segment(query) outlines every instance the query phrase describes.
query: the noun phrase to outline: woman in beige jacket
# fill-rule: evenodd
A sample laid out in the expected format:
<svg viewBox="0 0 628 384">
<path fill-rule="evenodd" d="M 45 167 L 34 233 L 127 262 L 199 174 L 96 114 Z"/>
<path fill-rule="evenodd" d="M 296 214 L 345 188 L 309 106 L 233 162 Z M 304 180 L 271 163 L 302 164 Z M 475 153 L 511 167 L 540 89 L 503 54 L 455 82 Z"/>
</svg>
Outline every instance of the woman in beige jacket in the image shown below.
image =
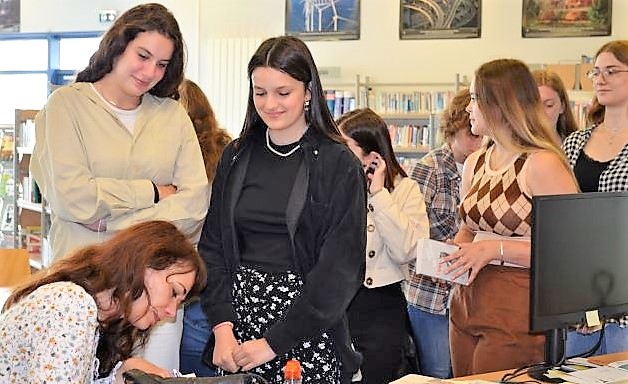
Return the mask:
<svg viewBox="0 0 628 384">
<path fill-rule="evenodd" d="M 417 183 L 408 177 L 395 158 L 386 123 L 369 108 L 350 112 L 339 119 L 339 127 L 346 139 L 349 147 L 364 165 L 368 184 L 366 270 L 363 284 L 348 310 L 351 337 L 356 349 L 364 355 L 361 370 L 364 383 L 387 383 L 411 371 L 407 365 L 408 351 L 410 337 L 405 298 L 401 289 L 401 283 L 406 276 L 407 264 L 416 257 L 416 245 L 418 238 L 429 238 L 429 225 L 424 200 Z"/>
<path fill-rule="evenodd" d="M 158 4 L 143 4 L 132 8 L 118 17 L 103 37 L 97 51 L 93 54 L 87 67 L 77 75 L 77 81 L 52 93 L 46 105 L 36 117 L 36 141 L 30 164 L 31 171 L 52 211 L 49 238 L 54 258 L 61 257 L 80 247 L 103 241 L 131 225 L 152 220 L 170 221 L 193 243 L 197 243 L 209 203 L 209 187 L 201 152 L 193 125 L 185 110 L 178 101 L 178 86 L 183 78 L 184 58 L 184 43 L 177 21 L 169 10 Z M 146 357 L 154 363 L 169 368 L 178 368 L 178 345 L 181 330 L 180 321 L 173 325 L 167 322 L 156 328 L 149 341 Z M 158 335 L 167 333 L 170 341 L 158 342 Z"/>
</svg>

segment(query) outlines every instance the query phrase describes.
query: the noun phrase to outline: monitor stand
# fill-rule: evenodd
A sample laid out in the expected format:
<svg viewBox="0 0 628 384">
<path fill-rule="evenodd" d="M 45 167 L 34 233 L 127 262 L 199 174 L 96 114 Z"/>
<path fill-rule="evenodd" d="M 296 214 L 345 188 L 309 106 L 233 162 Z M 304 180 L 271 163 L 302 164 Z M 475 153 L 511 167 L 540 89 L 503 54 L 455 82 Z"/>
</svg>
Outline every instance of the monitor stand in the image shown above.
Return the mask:
<svg viewBox="0 0 628 384">
<path fill-rule="evenodd" d="M 567 332 L 565 328 L 561 329 L 553 329 L 545 333 L 546 338 L 545 345 L 545 364 L 542 366 L 538 366 L 530 368 L 527 373 L 532 378 L 538 381 L 552 383 L 561 383 L 566 381 L 560 378 L 550 378 L 546 376 L 547 371 L 564 363 L 565 357 L 565 345 Z"/>
</svg>

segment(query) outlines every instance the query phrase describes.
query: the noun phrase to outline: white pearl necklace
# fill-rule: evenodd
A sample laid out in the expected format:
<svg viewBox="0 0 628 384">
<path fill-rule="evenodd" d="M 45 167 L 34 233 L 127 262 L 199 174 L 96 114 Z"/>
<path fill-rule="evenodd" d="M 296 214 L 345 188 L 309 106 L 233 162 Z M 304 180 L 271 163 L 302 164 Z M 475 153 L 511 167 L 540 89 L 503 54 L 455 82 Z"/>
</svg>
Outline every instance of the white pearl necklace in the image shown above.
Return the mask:
<svg viewBox="0 0 628 384">
<path fill-rule="evenodd" d="M 266 145 L 269 150 L 273 153 L 279 156 L 283 157 L 287 157 L 291 155 L 297 151 L 300 147 L 300 143 L 292 149 L 286 153 L 283 153 L 278 151 L 270 145 L 269 129 L 267 127 L 266 134 Z"/>
</svg>

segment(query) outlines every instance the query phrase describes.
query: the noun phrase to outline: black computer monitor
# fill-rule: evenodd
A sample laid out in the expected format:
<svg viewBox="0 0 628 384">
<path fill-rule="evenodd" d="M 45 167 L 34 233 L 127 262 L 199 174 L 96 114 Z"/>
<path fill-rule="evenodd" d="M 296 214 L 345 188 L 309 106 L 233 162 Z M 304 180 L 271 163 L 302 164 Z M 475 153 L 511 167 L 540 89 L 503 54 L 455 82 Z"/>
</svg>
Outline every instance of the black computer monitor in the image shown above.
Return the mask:
<svg viewBox="0 0 628 384">
<path fill-rule="evenodd" d="M 601 321 L 619 314 L 628 313 L 628 192 L 598 193 L 540 196 L 533 198 L 530 312 L 530 330 L 534 332 L 546 332 L 546 343 L 545 358 L 547 365 L 556 365 L 564 359 L 564 345 L 565 329 L 570 325 L 585 323 L 587 311 L 596 311 Z"/>
</svg>

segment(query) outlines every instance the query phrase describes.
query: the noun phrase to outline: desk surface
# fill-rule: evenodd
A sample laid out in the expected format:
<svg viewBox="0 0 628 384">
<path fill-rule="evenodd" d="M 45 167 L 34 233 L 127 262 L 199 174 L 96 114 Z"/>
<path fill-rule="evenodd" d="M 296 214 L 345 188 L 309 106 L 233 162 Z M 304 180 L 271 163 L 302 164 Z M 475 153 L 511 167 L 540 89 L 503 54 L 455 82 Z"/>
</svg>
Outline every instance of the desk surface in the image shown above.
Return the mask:
<svg viewBox="0 0 628 384">
<path fill-rule="evenodd" d="M 596 356 L 588 358 L 588 361 L 595 364 L 602 365 L 606 365 L 612 362 L 623 360 L 628 360 L 628 351 L 616 353 Z M 511 370 L 507 370 L 487 373 L 467 376 L 455 378 L 454 380 L 476 380 L 495 381 L 499 381 L 505 374 L 513 371 L 512 368 Z M 523 375 L 519 377 L 518 376 L 517 381 L 522 381 L 530 379 L 528 375 Z"/>
<path fill-rule="evenodd" d="M 460 380 L 467 381 L 478 380 L 499 382 L 506 373 L 514 372 L 514 369 L 500 371 L 480 374 L 454 378 L 450 380 L 455 381 Z M 628 360 L 628 351 L 616 353 L 597 356 L 594 356 L 587 359 L 594 364 L 602 365 L 606 365 L 612 362 L 623 360 Z M 414 375 L 408 375 L 390 384 L 427 384 L 432 379 L 424 376 Z M 525 374 L 516 378 L 517 381 L 531 380 L 531 378 Z"/>
</svg>

